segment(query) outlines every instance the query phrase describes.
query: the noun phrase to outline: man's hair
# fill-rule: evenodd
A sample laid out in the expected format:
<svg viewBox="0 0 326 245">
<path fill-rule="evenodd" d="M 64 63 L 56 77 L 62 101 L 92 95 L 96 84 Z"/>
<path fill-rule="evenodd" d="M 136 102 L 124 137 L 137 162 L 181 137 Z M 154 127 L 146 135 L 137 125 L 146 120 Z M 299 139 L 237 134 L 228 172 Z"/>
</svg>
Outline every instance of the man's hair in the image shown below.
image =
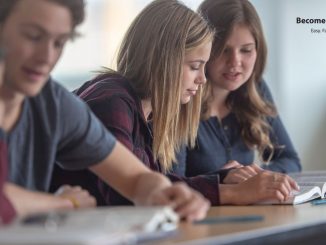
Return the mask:
<svg viewBox="0 0 326 245">
<path fill-rule="evenodd" d="M 46 1 L 50 1 L 58 4 L 62 6 L 67 8 L 70 11 L 72 19 L 72 26 L 73 32 L 75 32 L 75 28 L 84 21 L 85 15 L 85 1 L 83 0 L 43 0 Z M 0 0 L 0 23 L 6 22 L 5 21 L 12 11 L 17 3 L 22 0 Z"/>
</svg>

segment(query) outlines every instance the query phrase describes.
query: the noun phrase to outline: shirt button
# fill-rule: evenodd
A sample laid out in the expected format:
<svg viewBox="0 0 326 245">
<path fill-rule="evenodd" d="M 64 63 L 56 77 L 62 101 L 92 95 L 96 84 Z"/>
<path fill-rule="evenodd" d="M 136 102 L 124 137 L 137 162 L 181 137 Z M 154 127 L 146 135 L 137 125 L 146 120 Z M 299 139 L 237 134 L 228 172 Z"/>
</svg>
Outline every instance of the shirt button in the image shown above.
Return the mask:
<svg viewBox="0 0 326 245">
<path fill-rule="evenodd" d="M 224 127 L 224 130 L 228 130 L 228 126 L 226 124 Z"/>
</svg>

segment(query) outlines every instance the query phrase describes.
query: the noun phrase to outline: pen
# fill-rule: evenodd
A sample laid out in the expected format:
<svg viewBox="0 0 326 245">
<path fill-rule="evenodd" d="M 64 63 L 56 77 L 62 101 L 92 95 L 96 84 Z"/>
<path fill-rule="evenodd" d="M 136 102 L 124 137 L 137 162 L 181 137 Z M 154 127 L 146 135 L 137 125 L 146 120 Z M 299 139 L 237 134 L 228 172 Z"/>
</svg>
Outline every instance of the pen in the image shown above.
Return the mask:
<svg viewBox="0 0 326 245">
<path fill-rule="evenodd" d="M 311 204 L 314 205 L 321 205 L 326 204 L 326 199 L 317 199 L 319 200 L 315 200 L 311 201 Z"/>
<path fill-rule="evenodd" d="M 261 215 L 243 215 L 241 216 L 223 216 L 209 217 L 205 219 L 199 221 L 195 221 L 194 224 L 212 224 L 229 223 L 254 222 L 261 221 L 265 218 Z"/>
</svg>

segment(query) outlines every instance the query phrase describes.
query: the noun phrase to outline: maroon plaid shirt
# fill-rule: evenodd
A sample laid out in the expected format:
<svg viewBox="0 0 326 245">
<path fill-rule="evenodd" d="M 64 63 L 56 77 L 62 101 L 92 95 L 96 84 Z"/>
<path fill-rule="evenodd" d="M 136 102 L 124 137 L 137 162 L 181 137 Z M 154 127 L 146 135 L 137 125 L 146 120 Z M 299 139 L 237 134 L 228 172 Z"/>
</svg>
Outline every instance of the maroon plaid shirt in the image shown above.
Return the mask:
<svg viewBox="0 0 326 245">
<path fill-rule="evenodd" d="M 162 172 L 160 165 L 153 157 L 152 150 L 152 138 L 151 129 L 145 119 L 142 111 L 141 102 L 139 98 L 127 80 L 118 75 L 110 76 L 104 75 L 86 83 L 76 91 L 77 95 L 87 102 L 91 109 L 113 135 L 131 151 L 148 167 L 153 171 Z M 219 175 L 212 175 L 198 176 L 189 178 L 170 173 L 165 175 L 173 182 L 180 181 L 186 182 L 190 186 L 198 191 L 211 201 L 212 205 L 219 205 L 219 191 L 218 187 L 219 179 Z M 107 204 L 114 205 L 122 205 L 130 203 L 102 181 L 98 179 L 100 190 Z"/>
<path fill-rule="evenodd" d="M 2 138 L 3 136 L 3 132 L 4 131 L 0 130 L 0 227 L 2 223 L 3 224 L 7 224 L 11 222 L 14 217 L 15 217 L 16 213 L 12 205 L 5 195 L 3 191 L 3 187 L 6 181 L 7 175 L 7 169 L 8 165 L 7 158 L 7 147 L 5 143 Z"/>
</svg>

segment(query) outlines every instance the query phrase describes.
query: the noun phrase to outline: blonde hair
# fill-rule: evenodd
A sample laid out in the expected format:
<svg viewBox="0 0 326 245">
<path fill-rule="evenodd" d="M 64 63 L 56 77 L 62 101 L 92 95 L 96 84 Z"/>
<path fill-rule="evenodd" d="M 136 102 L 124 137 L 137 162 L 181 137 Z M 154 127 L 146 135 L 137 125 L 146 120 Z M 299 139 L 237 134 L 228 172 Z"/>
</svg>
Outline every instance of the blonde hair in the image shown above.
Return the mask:
<svg viewBox="0 0 326 245">
<path fill-rule="evenodd" d="M 194 147 L 200 117 L 201 89 L 189 104 L 181 105 L 181 94 L 182 72 L 185 54 L 191 50 L 205 43 L 213 40 L 214 31 L 208 26 L 207 22 L 196 13 L 177 0 L 156 0 L 151 3 L 138 15 L 129 28 L 125 35 L 118 54 L 117 61 L 117 72 L 130 80 L 132 85 L 138 96 L 142 99 L 150 99 L 152 108 L 153 136 L 153 143 L 152 147 L 154 159 L 159 161 L 162 168 L 163 172 L 169 171 L 175 158 L 175 152 L 180 149 L 180 145 L 187 144 Z"/>
<path fill-rule="evenodd" d="M 217 36 L 213 42 L 211 59 L 218 58 L 221 54 L 230 35 L 236 25 L 243 25 L 249 28 L 255 40 L 257 56 L 253 72 L 246 83 L 237 90 L 230 93 L 226 102 L 229 108 L 234 112 L 241 127 L 241 135 L 244 141 L 249 148 L 257 148 L 261 160 L 268 161 L 272 158 L 275 146 L 272 143 L 270 137 L 271 128 L 267 121 L 267 118 L 276 116 L 277 112 L 275 106 L 271 103 L 262 98 L 258 90 L 259 83 L 262 81 L 262 75 L 264 71 L 267 57 L 267 47 L 263 32 L 262 26 L 258 15 L 252 4 L 246 0 L 205 0 L 199 7 L 198 12 L 202 14 L 217 31 Z M 209 117 L 210 103 L 213 96 L 210 82 L 208 76 L 208 81 L 204 93 L 202 105 L 202 119 L 206 119 Z"/>
</svg>

